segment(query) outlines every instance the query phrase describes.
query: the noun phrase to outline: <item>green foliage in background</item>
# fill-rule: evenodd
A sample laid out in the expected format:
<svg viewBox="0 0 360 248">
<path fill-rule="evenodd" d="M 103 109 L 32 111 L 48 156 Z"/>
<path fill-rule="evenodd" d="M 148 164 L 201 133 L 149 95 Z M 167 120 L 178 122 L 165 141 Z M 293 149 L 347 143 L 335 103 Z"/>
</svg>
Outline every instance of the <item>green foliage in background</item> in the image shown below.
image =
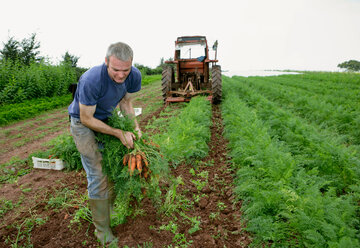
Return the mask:
<svg viewBox="0 0 360 248">
<path fill-rule="evenodd" d="M 86 69 L 77 67 L 77 62 L 79 58 L 66 52 L 63 58 L 59 65 L 53 65 L 40 55 L 40 42 L 36 40 L 36 34 L 34 33 L 29 37 L 19 41 L 10 36 L 7 42 L 3 43 L 3 47 L 0 51 L 0 105 L 19 103 L 30 99 L 47 97 L 60 96 L 68 93 L 69 84 L 76 82 L 80 76 Z"/>
<path fill-rule="evenodd" d="M 74 69 L 70 66 L 66 64 L 55 66 L 53 66 L 43 62 L 39 63 L 32 63 L 28 66 L 23 66 L 18 62 L 13 63 L 5 60 L 0 60 L 0 105 L 18 103 L 35 98 L 49 97 L 65 95 L 69 93 L 68 90 L 70 84 L 76 81 L 76 74 Z"/>
<path fill-rule="evenodd" d="M 162 76 L 160 75 L 162 74 L 157 74 L 159 75 L 146 75 L 142 77 L 142 83 L 141 81 L 142 86 L 144 86 L 152 83 L 156 81 L 160 81 Z"/>
</svg>

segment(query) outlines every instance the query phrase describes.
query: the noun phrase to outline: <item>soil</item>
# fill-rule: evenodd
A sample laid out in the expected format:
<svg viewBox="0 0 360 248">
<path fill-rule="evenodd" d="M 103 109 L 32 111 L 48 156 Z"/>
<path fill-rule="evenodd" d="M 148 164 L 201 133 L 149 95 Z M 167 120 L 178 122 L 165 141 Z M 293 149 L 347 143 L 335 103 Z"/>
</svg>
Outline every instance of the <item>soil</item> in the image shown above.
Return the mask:
<svg viewBox="0 0 360 248">
<path fill-rule="evenodd" d="M 16 156 L 20 159 L 26 159 L 29 155 L 35 151 L 39 150 L 44 149 L 43 144 L 52 139 L 69 130 L 69 125 L 67 113 L 62 109 L 59 111 L 58 109 L 46 113 L 37 117 L 29 119 L 22 121 L 10 126 L 2 127 L 1 129 L 8 133 L 5 138 L 7 142 L 2 142 L 0 145 L 0 149 L 2 152 L 0 154 L 0 164 L 8 162 L 11 158 Z M 43 135 L 45 130 L 41 128 L 47 126 L 53 130 L 57 131 L 51 131 Z M 30 140 L 21 146 L 15 145 L 20 141 L 25 140 Z M 31 125 L 26 125 L 27 121 L 31 123 Z M 8 138 L 13 137 L 15 138 Z M 33 138 L 38 137 L 40 138 Z"/>
<path fill-rule="evenodd" d="M 34 247 L 100 247 L 93 234 L 95 226 L 84 220 L 80 221 L 82 226 L 71 224 L 73 214 L 77 208 L 76 204 L 72 204 L 65 208 L 49 208 L 47 203 L 51 200 L 55 192 L 67 190 L 73 192 L 72 196 L 75 202 L 86 194 L 86 176 L 84 171 L 73 172 L 33 169 L 27 174 L 19 178 L 16 183 L 3 184 L 0 189 L 0 198 L 13 202 L 13 208 L 5 213 L 0 222 L 0 247 L 9 247 L 17 240 L 17 247 L 22 247 L 30 244 Z M 234 201 L 233 173 L 227 151 L 227 142 L 224 138 L 221 114 L 218 106 L 214 105 L 213 109 L 210 148 L 209 155 L 203 159 L 204 165 L 196 167 L 198 173 L 204 170 L 208 171 L 208 185 L 201 190 L 201 198 L 186 215 L 190 217 L 201 217 L 200 229 L 192 234 L 189 233 L 190 224 L 185 222 L 179 222 L 178 232 L 184 234 L 186 240 L 193 243 L 188 243 L 188 247 L 247 247 L 251 242 L 250 236 L 244 229 L 241 219 L 241 201 Z M 141 204 L 144 214 L 128 218 L 126 223 L 113 228 L 114 233 L 119 240 L 119 247 L 176 247 L 174 240 L 174 234 L 169 231 L 160 230 L 160 226 L 170 223 L 168 217 L 159 214 L 149 199 L 145 198 Z M 53 111 L 53 118 L 46 119 L 47 123 L 61 119 L 57 125 L 60 130 L 18 148 L 8 149 L 12 141 L 2 143 L 0 148 L 3 152 L 0 157 L 0 165 L 16 154 L 19 158 L 24 159 L 36 149 L 45 149 L 43 143 L 60 134 L 69 131 L 66 111 Z M 171 170 L 173 175 L 182 177 L 184 184 L 180 186 L 179 193 L 184 195 L 193 201 L 193 195 L 198 192 L 191 180 L 196 179 L 188 170 L 196 165 L 182 164 Z M 35 128 L 44 124 L 34 119 L 34 124 L 18 132 L 34 136 L 42 131 Z M 145 127 L 148 121 L 159 116 L 163 108 L 159 109 L 145 116 L 140 116 L 140 126 Z M 22 220 L 34 216 L 47 221 L 41 225 L 30 225 Z M 23 123 L 18 124 L 3 128 L 11 130 Z M 2 202 L 0 209 L 5 206 Z M 214 166 L 205 166 L 209 163 Z M 220 209 L 219 202 L 223 203 Z M 28 237 L 22 237 L 28 233 Z"/>
</svg>

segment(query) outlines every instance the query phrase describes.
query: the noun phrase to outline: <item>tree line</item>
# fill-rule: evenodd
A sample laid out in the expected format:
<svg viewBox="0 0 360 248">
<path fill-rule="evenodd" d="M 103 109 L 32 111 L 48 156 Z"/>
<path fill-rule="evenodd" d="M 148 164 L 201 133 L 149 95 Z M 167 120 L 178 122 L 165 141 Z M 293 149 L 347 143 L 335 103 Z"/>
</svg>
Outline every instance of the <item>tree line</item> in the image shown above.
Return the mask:
<svg viewBox="0 0 360 248">
<path fill-rule="evenodd" d="M 350 60 L 339 64 L 338 65 L 339 68 L 346 69 L 348 71 L 355 72 L 360 71 L 360 61 L 354 60 Z"/>
<path fill-rule="evenodd" d="M 61 96 L 69 93 L 68 88 L 71 83 L 75 82 L 78 78 L 86 69 L 77 66 L 77 62 L 79 58 L 66 52 L 62 57 L 62 61 L 56 65 L 51 64 L 48 59 L 40 55 L 40 42 L 37 40 L 35 32 L 27 38 L 20 40 L 10 37 L 6 43 L 3 42 L 3 47 L 0 51 L 0 105 L 19 103 L 36 98 Z"/>
<path fill-rule="evenodd" d="M 67 51 L 62 56 L 60 63 L 55 65 L 50 62 L 46 57 L 41 56 L 40 51 L 41 43 L 37 40 L 36 33 L 32 33 L 28 38 L 18 40 L 13 37 L 9 37 L 6 43 L 3 42 L 3 47 L 0 51 L 0 106 L 5 104 L 20 103 L 26 100 L 37 98 L 59 96 L 68 94 L 70 85 L 78 82 L 80 76 L 89 68 L 82 68 L 77 65 L 79 57 L 71 54 Z M 141 71 L 143 78 L 147 75 L 161 74 L 164 63 L 164 59 L 162 58 L 159 65 L 155 69 L 139 64 L 134 65 Z"/>
</svg>

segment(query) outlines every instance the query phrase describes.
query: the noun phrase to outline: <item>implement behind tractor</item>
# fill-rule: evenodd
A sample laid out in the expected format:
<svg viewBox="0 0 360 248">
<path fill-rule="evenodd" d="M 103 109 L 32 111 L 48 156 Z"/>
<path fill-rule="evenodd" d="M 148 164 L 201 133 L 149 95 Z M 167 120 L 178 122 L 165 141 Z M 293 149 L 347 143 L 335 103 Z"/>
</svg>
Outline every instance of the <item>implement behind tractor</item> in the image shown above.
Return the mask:
<svg viewBox="0 0 360 248">
<path fill-rule="evenodd" d="M 173 102 L 185 102 L 190 101 L 191 97 L 198 95 L 208 95 L 210 100 L 215 104 L 221 102 L 222 92 L 221 67 L 216 65 L 217 41 L 215 43 L 213 47 L 215 51 L 215 60 L 209 60 L 209 50 L 206 38 L 205 36 L 183 36 L 176 39 L 175 44 L 175 53 L 174 60 L 164 62 L 167 64 L 172 64 L 163 68 L 162 77 L 162 91 L 165 104 Z M 212 64 L 210 76 L 209 64 Z"/>
</svg>

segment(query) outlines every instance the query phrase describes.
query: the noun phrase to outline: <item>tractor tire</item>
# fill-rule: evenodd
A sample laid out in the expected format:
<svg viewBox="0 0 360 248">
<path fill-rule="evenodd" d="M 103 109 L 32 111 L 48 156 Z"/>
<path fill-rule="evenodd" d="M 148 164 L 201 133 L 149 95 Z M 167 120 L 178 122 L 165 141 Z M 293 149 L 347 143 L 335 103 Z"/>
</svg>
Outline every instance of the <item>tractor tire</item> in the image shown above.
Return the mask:
<svg viewBox="0 0 360 248">
<path fill-rule="evenodd" d="M 221 102 L 222 98 L 222 81 L 221 68 L 219 65 L 216 65 L 212 66 L 212 102 L 215 104 L 217 104 Z"/>
<path fill-rule="evenodd" d="M 172 80 L 174 77 L 174 71 L 172 67 L 168 66 L 164 68 L 162 72 L 162 94 L 164 102 L 165 103 L 168 96 L 168 92 L 169 92 L 171 88 Z"/>
</svg>

